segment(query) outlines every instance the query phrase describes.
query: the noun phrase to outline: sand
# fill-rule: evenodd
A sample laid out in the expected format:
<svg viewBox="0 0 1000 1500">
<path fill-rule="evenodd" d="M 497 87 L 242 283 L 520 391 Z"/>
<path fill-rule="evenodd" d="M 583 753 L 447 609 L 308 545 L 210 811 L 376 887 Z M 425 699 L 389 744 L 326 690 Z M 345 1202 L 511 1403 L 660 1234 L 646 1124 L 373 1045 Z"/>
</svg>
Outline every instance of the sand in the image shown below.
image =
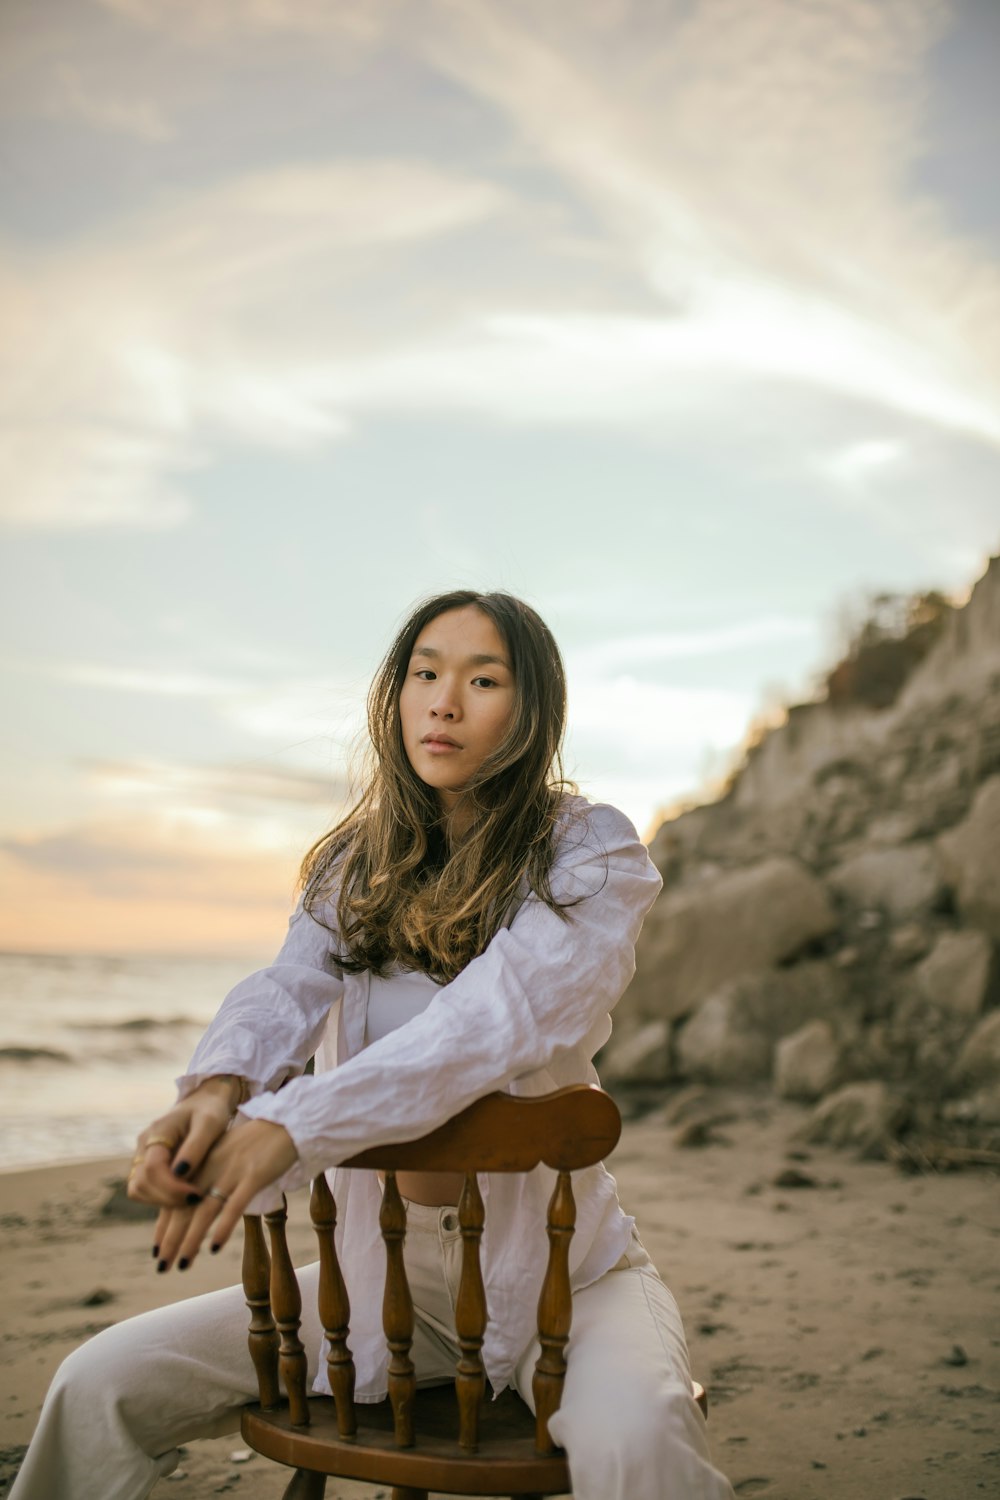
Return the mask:
<svg viewBox="0 0 1000 1500">
<path fill-rule="evenodd" d="M 1000 1186 L 995 1169 L 907 1176 L 889 1164 L 793 1143 L 802 1115 L 795 1107 L 745 1096 L 715 1097 L 716 1124 L 702 1145 L 682 1147 L 665 1110 L 628 1125 L 612 1162 L 624 1203 L 638 1215 L 645 1243 L 682 1304 L 696 1376 L 708 1387 L 711 1405 L 709 1432 L 717 1462 L 731 1476 L 737 1495 L 780 1500 L 968 1500 L 1000 1496 Z M 238 1277 L 239 1249 L 200 1259 L 185 1275 L 156 1276 L 150 1257 L 150 1225 L 98 1213 L 128 1163 L 118 1159 L 1 1175 L 3 1362 L 0 1384 L 0 1496 L 7 1491 L 53 1369 L 72 1347 L 104 1326 L 161 1302 L 226 1284 Z M 176 1473 L 155 1488 L 162 1500 L 197 1500 L 220 1492 L 254 1500 L 280 1497 L 287 1472 L 256 1456 L 246 1459 L 239 1435 L 191 1446 Z M 388 1491 L 330 1480 L 329 1500 L 374 1500 Z M 292 1242 L 306 1259 L 313 1243 L 300 1200 Z"/>
</svg>

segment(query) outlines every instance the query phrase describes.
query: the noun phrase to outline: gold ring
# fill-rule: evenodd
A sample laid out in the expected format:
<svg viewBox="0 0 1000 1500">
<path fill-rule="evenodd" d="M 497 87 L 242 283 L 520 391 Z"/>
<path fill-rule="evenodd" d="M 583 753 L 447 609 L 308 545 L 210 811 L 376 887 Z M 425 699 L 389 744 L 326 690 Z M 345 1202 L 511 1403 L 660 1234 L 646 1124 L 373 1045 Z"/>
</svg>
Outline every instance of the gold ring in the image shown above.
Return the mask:
<svg viewBox="0 0 1000 1500">
<path fill-rule="evenodd" d="M 179 1140 L 168 1138 L 162 1135 L 159 1135 L 148 1138 L 143 1149 L 144 1152 L 154 1145 L 162 1145 L 172 1154 L 175 1150 L 180 1143 Z"/>
</svg>

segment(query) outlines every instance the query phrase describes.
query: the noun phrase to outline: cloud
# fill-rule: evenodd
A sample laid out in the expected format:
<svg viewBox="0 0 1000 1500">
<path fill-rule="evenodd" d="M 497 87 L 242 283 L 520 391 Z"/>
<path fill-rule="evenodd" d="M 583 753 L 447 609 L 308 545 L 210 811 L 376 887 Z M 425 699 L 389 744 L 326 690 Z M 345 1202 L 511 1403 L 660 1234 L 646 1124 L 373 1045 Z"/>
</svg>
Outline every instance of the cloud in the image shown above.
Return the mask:
<svg viewBox="0 0 1000 1500">
<path fill-rule="evenodd" d="M 250 34 L 295 33 L 309 37 L 336 38 L 340 44 L 356 43 L 352 59 L 382 36 L 386 20 L 396 8 L 390 0 L 366 0 L 364 5 L 329 4 L 329 0 L 97 0 L 101 7 L 124 19 L 192 45 L 229 44 Z"/>
<path fill-rule="evenodd" d="M 108 93 L 93 86 L 77 65 L 64 60 L 54 71 L 49 89 L 40 101 L 40 108 L 51 117 L 81 121 L 99 130 L 123 134 L 148 143 L 162 143 L 175 137 L 175 127 L 155 101 L 146 97 L 132 96 L 122 92 L 120 82 L 117 93 Z"/>
<path fill-rule="evenodd" d="M 357 344 L 356 289 L 371 279 L 375 266 L 418 242 L 443 238 L 501 212 L 505 195 L 496 188 L 418 163 L 371 161 L 284 167 L 243 176 L 214 189 L 163 199 L 156 207 L 44 254 L 0 252 L 0 309 L 8 329 L 0 362 L 0 387 L 8 415 L 0 436 L 0 515 L 19 526 L 174 525 L 189 512 L 179 478 L 205 462 L 213 444 L 225 440 L 293 450 L 339 439 L 349 426 L 339 391 L 338 365 Z"/>
<path fill-rule="evenodd" d="M 217 677 L 199 671 L 170 671 L 150 667 L 138 668 L 114 667 L 98 663 L 69 663 L 51 663 L 45 670 L 65 681 L 106 690 L 192 699 L 207 698 L 216 700 L 252 692 L 256 689 L 245 681 Z"/>
<path fill-rule="evenodd" d="M 0 947 L 9 951 L 129 953 L 133 952 L 265 955 L 278 949 L 293 902 L 298 860 L 286 851 L 221 848 L 189 825 L 171 830 L 161 825 L 91 821 L 37 835 L 23 834 L 0 841 Z"/>
<path fill-rule="evenodd" d="M 870 439 L 859 443 L 854 443 L 827 459 L 824 465 L 826 472 L 849 488 L 855 488 L 868 480 L 897 465 L 904 455 L 905 449 L 901 442 L 888 439 Z"/>
<path fill-rule="evenodd" d="M 240 665 L 253 669 L 254 676 L 225 676 L 191 667 L 114 666 L 98 662 L 12 660 L 5 663 L 6 669 L 20 674 L 45 675 L 55 680 L 101 691 L 210 703 L 222 721 L 244 734 L 290 746 L 309 741 L 316 735 L 332 738 L 342 747 L 352 746 L 365 727 L 367 681 L 335 678 L 331 673 L 320 676 L 296 676 L 283 664 L 260 654 L 236 652 Z"/>
<path fill-rule="evenodd" d="M 947 23 L 943 5 L 902 0 L 831 0 L 806 7 L 788 0 L 750 7 L 719 0 L 670 9 L 585 3 L 570 9 L 458 0 L 436 8 L 437 25 L 426 29 L 424 45 L 441 67 L 502 109 L 531 151 L 546 159 L 585 200 L 678 318 L 675 326 L 649 330 L 665 351 L 673 342 L 678 362 L 797 378 L 999 439 L 1000 278 L 990 256 L 951 231 L 933 205 L 911 193 L 908 176 L 920 143 L 921 84 L 926 57 Z"/>
<path fill-rule="evenodd" d="M 707 630 L 688 630 L 604 639 L 592 646 L 574 650 L 569 657 L 574 673 L 597 672 L 606 674 L 614 670 L 634 671 L 672 660 L 723 654 L 768 644 L 809 638 L 815 634 L 815 621 L 802 617 L 773 616 L 743 621 Z"/>
<path fill-rule="evenodd" d="M 189 805 L 217 807 L 221 805 L 258 807 L 274 804 L 322 808 L 327 811 L 344 801 L 349 790 L 343 777 L 307 773 L 278 766 L 234 764 L 192 766 L 162 761 L 125 761 L 101 760 L 84 762 L 84 768 L 94 779 L 100 791 L 106 796 L 121 800 L 152 797 L 160 804 L 167 798 L 182 800 Z"/>
<path fill-rule="evenodd" d="M 432 0 L 418 7 L 184 0 L 104 0 L 108 16 L 197 51 L 281 33 L 358 72 L 383 45 L 423 84 L 428 66 L 463 91 L 507 137 L 470 172 L 392 159 L 285 165 L 167 198 L 41 258 L 9 252 L 0 266 L 0 308 L 11 312 L 4 385 L 14 398 L 0 493 L 7 521 L 23 526 L 176 525 L 187 515 L 184 478 L 227 442 L 299 452 L 342 441 L 363 418 L 401 412 L 467 413 L 516 424 L 597 422 L 687 436 L 763 428 L 780 444 L 794 445 L 788 414 L 793 395 L 843 399 L 1000 446 L 1000 276 L 990 256 L 951 228 L 935 205 L 912 192 L 927 56 L 948 22 L 937 0 L 773 0 L 765 7 L 715 0 L 658 7 L 598 0 L 541 8 L 524 0 Z M 585 291 L 574 277 L 585 261 L 595 274 Z M 436 263 L 417 252 L 432 243 L 444 252 Z M 497 255 L 516 275 L 489 274 Z"/>
</svg>

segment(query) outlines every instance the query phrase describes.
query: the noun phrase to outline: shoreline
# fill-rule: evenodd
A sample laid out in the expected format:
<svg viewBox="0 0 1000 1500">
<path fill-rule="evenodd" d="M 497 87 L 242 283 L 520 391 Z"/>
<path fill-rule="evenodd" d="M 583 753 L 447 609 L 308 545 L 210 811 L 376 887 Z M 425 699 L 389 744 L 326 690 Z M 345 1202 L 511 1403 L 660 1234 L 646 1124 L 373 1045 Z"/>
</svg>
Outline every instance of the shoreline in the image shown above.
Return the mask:
<svg viewBox="0 0 1000 1500">
<path fill-rule="evenodd" d="M 751 1095 L 706 1094 L 704 1144 L 683 1147 L 666 1108 L 627 1125 L 610 1163 L 626 1210 L 636 1213 L 644 1242 L 682 1307 L 695 1377 L 708 1387 L 712 1452 L 740 1496 L 774 1500 L 963 1500 L 1000 1495 L 1000 1201 L 995 1170 L 906 1176 L 885 1162 L 861 1161 L 823 1147 L 801 1148 L 792 1137 L 805 1111 Z M 0 1222 L 7 1242 L 0 1272 L 6 1358 L 0 1376 L 0 1497 L 6 1492 L 52 1373 L 69 1350 L 109 1322 L 239 1280 L 239 1249 L 234 1244 L 219 1258 L 200 1256 L 188 1273 L 157 1276 L 150 1261 L 151 1220 L 100 1214 L 130 1158 L 111 1156 L 0 1172 Z M 177 1473 L 153 1492 L 184 1500 L 230 1489 L 251 1500 L 280 1493 L 281 1475 L 264 1459 L 234 1460 L 244 1450 L 239 1433 L 192 1446 Z M 301 1195 L 292 1205 L 290 1241 L 299 1261 L 313 1259 L 315 1242 Z M 330 1481 L 327 1500 L 372 1500 L 375 1487 Z"/>
</svg>

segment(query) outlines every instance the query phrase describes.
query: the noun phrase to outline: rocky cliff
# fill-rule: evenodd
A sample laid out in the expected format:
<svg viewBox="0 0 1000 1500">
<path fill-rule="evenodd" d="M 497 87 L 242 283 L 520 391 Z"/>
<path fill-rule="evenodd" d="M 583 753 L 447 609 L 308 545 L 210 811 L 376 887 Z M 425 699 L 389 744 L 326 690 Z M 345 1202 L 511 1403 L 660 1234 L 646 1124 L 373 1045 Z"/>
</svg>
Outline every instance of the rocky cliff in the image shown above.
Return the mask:
<svg viewBox="0 0 1000 1500">
<path fill-rule="evenodd" d="M 728 1083 L 769 1081 L 783 1095 L 816 1101 L 816 1132 L 874 1147 L 907 1128 L 929 1133 L 961 1124 L 1000 1130 L 1000 561 L 992 560 L 965 605 L 945 617 L 935 644 L 911 672 L 889 708 L 828 701 L 801 705 L 754 747 L 722 798 L 662 823 L 650 847 L 666 885 L 640 937 L 636 977 L 618 1008 L 615 1039 L 600 1061 L 611 1087 L 664 1085 L 689 1078 Z"/>
</svg>

